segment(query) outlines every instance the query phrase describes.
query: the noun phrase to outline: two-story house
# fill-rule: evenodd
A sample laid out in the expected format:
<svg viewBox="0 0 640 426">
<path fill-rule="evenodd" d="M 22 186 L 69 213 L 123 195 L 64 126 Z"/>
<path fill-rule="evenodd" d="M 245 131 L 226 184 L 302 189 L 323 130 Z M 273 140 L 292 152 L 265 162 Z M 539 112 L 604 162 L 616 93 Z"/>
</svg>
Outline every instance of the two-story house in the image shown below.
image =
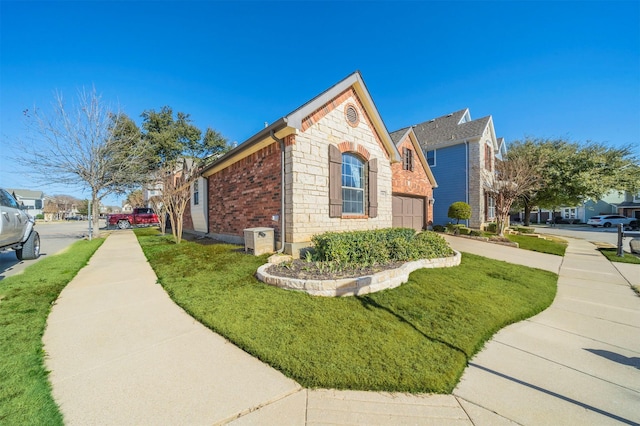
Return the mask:
<svg viewBox="0 0 640 426">
<path fill-rule="evenodd" d="M 444 225 L 452 221 L 447 215 L 449 206 L 454 202 L 461 201 L 468 203 L 471 207 L 472 213 L 471 217 L 466 223 L 469 227 L 478 228 L 495 219 L 495 202 L 483 189 L 483 173 L 494 173 L 496 160 L 506 153 L 505 139 L 496 137 L 492 116 L 472 120 L 468 108 L 412 126 L 416 136 L 439 187 L 434 189 L 433 224 Z"/>
<path fill-rule="evenodd" d="M 24 206 L 28 214 L 33 217 L 43 214 L 44 203 L 45 199 L 44 193 L 42 191 L 38 191 L 23 189 L 8 189 L 8 192 L 12 194 L 16 199 L 18 203 Z"/>
</svg>

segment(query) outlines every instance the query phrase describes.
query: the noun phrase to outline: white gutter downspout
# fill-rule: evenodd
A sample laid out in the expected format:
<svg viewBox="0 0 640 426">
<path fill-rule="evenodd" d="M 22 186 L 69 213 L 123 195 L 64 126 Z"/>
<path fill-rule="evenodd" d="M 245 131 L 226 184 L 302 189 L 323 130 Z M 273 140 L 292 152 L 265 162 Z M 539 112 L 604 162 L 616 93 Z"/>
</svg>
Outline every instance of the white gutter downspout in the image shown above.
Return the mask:
<svg viewBox="0 0 640 426">
<path fill-rule="evenodd" d="M 281 154 L 281 212 L 280 216 L 281 222 L 281 234 L 280 238 L 281 242 L 281 248 L 275 252 L 277 253 L 283 253 L 285 246 L 285 197 L 286 193 L 285 188 L 285 145 L 284 140 L 276 137 L 274 132 L 272 129 L 270 133 L 271 138 L 280 144 Z"/>
</svg>

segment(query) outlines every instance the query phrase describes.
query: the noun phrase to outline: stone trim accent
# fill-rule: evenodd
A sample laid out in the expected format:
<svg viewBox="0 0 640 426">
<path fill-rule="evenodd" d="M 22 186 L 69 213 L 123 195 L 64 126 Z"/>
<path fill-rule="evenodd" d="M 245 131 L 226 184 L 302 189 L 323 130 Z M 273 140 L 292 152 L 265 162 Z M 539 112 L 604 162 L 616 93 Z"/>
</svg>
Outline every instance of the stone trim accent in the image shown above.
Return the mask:
<svg viewBox="0 0 640 426">
<path fill-rule="evenodd" d="M 259 280 L 268 284 L 285 289 L 305 292 L 311 295 L 329 297 L 362 295 L 376 292 L 386 289 L 395 288 L 408 281 L 409 274 L 416 270 L 424 268 L 438 268 L 458 266 L 461 261 L 461 253 L 454 250 L 455 255 L 450 257 L 433 259 L 423 259 L 405 263 L 400 268 L 383 271 L 372 275 L 360 277 L 331 280 L 309 280 L 280 277 L 269 274 L 267 270 L 273 263 L 268 263 L 259 267 L 256 275 Z"/>
</svg>

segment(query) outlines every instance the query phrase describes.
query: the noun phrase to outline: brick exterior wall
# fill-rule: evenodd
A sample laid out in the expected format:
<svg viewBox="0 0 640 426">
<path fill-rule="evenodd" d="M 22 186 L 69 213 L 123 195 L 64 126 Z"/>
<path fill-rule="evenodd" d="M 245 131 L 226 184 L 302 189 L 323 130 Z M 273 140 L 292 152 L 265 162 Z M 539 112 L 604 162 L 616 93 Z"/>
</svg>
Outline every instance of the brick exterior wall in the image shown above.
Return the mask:
<svg viewBox="0 0 640 426">
<path fill-rule="evenodd" d="M 402 156 L 403 148 L 409 149 L 413 151 L 413 171 L 403 170 L 403 162 L 392 164 L 392 190 L 394 194 L 403 195 L 408 195 L 433 198 L 433 188 L 425 170 L 418 156 L 409 136 L 398 146 L 398 148 Z M 429 203 L 425 221 L 428 222 L 433 220 L 433 205 Z"/>
<path fill-rule="evenodd" d="M 257 152 L 208 177 L 208 203 L 209 233 L 243 237 L 243 230 L 247 228 L 262 227 L 275 228 L 275 241 L 280 241 L 280 222 L 272 219 L 274 215 L 280 215 L 281 203 L 281 153 L 279 145 L 275 142 Z"/>
<path fill-rule="evenodd" d="M 191 200 L 190 200 L 185 209 L 183 217 L 183 230 L 189 231 L 193 231 L 195 230 L 191 213 Z"/>
</svg>

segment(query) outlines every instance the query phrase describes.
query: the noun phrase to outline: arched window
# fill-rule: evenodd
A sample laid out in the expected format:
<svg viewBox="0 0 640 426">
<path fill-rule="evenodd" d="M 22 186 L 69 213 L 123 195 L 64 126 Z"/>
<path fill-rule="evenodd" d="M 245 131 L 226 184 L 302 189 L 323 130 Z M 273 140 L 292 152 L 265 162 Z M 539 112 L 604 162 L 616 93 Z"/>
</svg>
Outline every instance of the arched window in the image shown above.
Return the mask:
<svg viewBox="0 0 640 426">
<path fill-rule="evenodd" d="M 356 214 L 363 215 L 365 212 L 365 162 L 355 155 L 351 153 L 342 153 L 342 210 L 343 214 Z"/>
<path fill-rule="evenodd" d="M 373 158 L 367 161 L 354 152 L 341 152 L 337 145 L 329 144 L 329 217 L 336 218 L 360 218 L 364 216 L 371 218 L 376 218 L 378 209 L 377 180 L 378 168 L 377 159 Z"/>
</svg>

